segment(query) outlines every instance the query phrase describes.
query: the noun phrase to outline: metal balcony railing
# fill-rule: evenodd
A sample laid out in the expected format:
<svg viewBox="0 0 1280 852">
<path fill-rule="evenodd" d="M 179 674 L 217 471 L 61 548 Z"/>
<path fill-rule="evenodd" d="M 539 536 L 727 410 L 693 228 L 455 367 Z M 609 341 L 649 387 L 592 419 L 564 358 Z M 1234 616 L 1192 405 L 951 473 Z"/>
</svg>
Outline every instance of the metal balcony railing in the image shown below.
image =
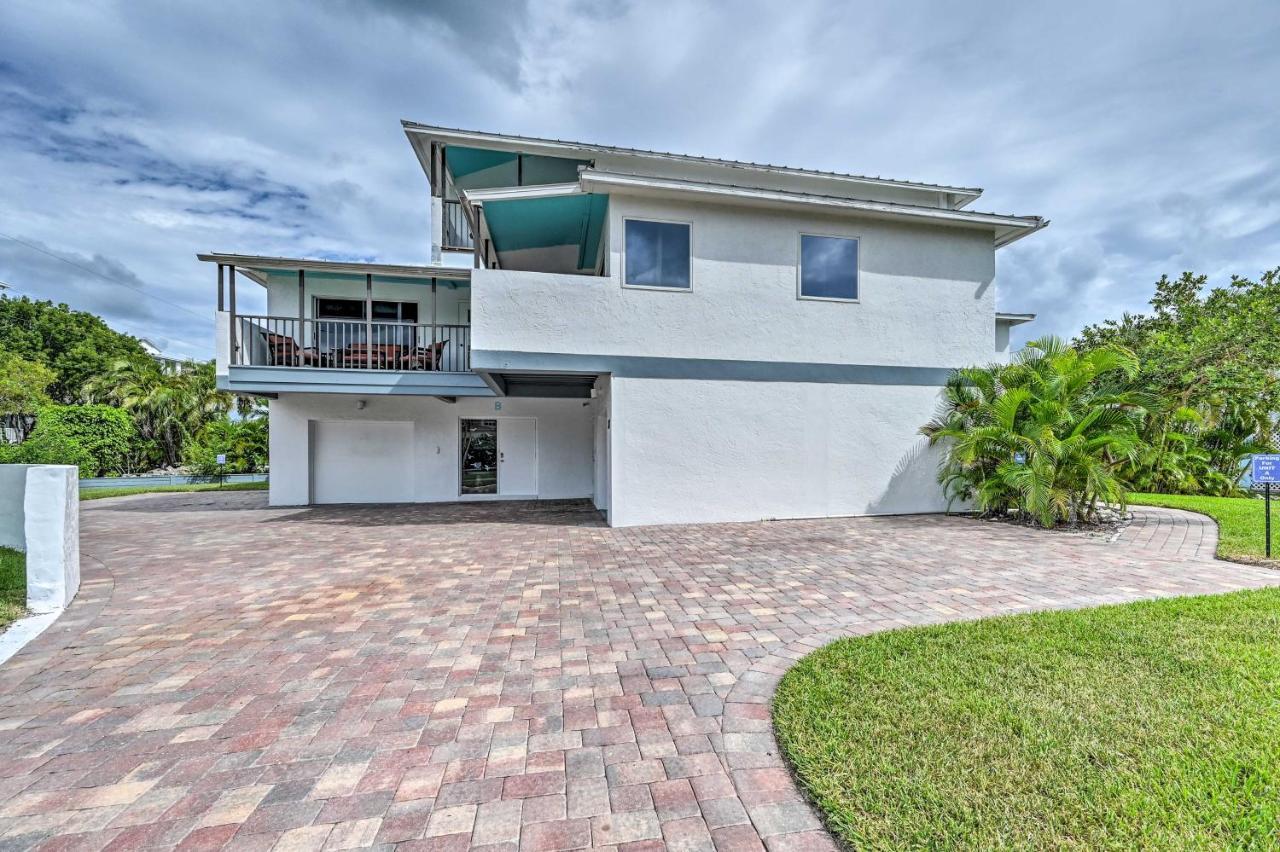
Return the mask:
<svg viewBox="0 0 1280 852">
<path fill-rule="evenodd" d="M 250 316 L 237 316 L 237 346 L 230 363 L 237 366 L 258 366 L 392 371 L 434 371 L 459 373 L 470 371 L 470 325 L 456 324 L 407 323 L 358 320 L 304 319 L 291 317 Z"/>
<path fill-rule="evenodd" d="M 470 225 L 459 200 L 444 200 L 442 203 L 443 217 L 442 249 L 473 251 L 474 243 Z"/>
</svg>

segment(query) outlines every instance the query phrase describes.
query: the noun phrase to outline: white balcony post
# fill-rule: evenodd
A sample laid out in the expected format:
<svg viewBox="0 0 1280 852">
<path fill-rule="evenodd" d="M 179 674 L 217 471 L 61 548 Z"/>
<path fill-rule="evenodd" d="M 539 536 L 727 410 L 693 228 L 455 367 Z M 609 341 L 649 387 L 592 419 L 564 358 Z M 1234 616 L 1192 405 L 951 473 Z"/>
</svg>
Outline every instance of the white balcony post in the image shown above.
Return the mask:
<svg viewBox="0 0 1280 852">
<path fill-rule="evenodd" d="M 231 363 L 240 364 L 237 342 L 236 291 L 236 269 L 235 265 L 229 265 L 229 310 L 230 318 L 229 329 L 230 355 Z"/>
<path fill-rule="evenodd" d="M 372 306 L 373 302 L 372 295 L 372 273 L 366 274 L 366 303 L 365 308 L 366 326 L 365 358 L 367 367 L 372 367 L 373 361 L 373 343 Z"/>
<path fill-rule="evenodd" d="M 298 272 L 298 314 L 296 339 L 298 348 L 301 349 L 306 346 L 305 333 L 305 271 L 300 268 Z M 300 352 L 298 356 L 301 365 L 302 356 Z"/>
</svg>

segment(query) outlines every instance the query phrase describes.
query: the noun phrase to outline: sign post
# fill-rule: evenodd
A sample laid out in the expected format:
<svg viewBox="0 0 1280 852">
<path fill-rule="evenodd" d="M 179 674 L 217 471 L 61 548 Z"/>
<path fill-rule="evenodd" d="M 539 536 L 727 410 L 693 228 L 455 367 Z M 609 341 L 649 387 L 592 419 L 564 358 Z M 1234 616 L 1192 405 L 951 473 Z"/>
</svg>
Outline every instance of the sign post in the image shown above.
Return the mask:
<svg viewBox="0 0 1280 852">
<path fill-rule="evenodd" d="M 226 454 L 219 453 L 216 457 L 216 461 L 219 467 L 219 488 L 222 488 L 225 480 L 225 472 Z"/>
<path fill-rule="evenodd" d="M 1251 478 L 1254 485 L 1262 484 L 1264 489 L 1265 511 L 1265 552 L 1266 558 L 1271 559 L 1271 497 L 1272 485 L 1280 481 L 1280 454 L 1258 454 L 1251 457 Z"/>
</svg>

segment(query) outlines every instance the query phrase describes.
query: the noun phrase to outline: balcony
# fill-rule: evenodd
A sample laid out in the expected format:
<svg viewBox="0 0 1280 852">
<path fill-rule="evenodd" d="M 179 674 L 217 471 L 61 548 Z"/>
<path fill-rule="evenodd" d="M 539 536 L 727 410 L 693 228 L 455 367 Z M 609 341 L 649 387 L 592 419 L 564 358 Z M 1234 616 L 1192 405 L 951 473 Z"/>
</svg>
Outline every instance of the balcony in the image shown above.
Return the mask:
<svg viewBox="0 0 1280 852">
<path fill-rule="evenodd" d="M 218 334 L 228 345 L 220 348 L 218 386 L 227 391 L 271 397 L 283 393 L 334 393 L 372 395 L 436 396 L 451 402 L 459 396 L 494 396 L 494 390 L 470 368 L 471 326 L 464 324 L 405 323 L 353 321 L 238 314 L 218 313 Z"/>
<path fill-rule="evenodd" d="M 204 253 L 199 259 L 217 264 L 216 373 L 219 388 L 236 393 L 272 397 L 282 393 L 329 393 L 437 396 L 449 400 L 461 396 L 495 396 L 495 389 L 471 368 L 470 269 Z M 243 293 L 237 283 L 247 279 L 262 289 Z"/>
<path fill-rule="evenodd" d="M 474 247 L 471 227 L 463 209 L 460 201 L 444 199 L 442 203 L 442 246 L 443 250 L 466 251 L 472 251 Z"/>
<path fill-rule="evenodd" d="M 237 331 L 229 366 L 370 371 L 470 373 L 470 325 L 411 323 L 242 315 L 236 317 Z"/>
</svg>

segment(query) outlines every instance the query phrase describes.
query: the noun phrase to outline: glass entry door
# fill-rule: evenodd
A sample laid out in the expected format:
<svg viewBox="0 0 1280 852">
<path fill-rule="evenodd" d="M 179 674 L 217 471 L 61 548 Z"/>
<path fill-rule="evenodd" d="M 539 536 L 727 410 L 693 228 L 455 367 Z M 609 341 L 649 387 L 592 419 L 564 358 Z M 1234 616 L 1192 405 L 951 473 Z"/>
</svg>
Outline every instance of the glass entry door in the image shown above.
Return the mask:
<svg viewBox="0 0 1280 852">
<path fill-rule="evenodd" d="M 497 420 L 493 419 L 463 419 L 461 431 L 461 494 L 498 494 L 498 484 Z"/>
</svg>

